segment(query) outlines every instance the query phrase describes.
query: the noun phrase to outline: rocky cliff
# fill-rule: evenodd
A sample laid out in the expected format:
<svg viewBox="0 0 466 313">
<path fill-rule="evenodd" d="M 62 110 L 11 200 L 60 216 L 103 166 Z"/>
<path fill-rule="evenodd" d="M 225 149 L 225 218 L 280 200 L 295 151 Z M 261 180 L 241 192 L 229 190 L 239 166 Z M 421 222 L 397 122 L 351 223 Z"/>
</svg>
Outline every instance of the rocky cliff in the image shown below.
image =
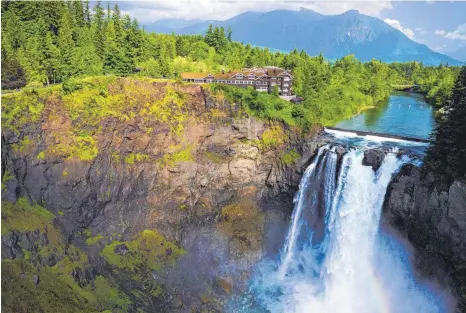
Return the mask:
<svg viewBox="0 0 466 313">
<path fill-rule="evenodd" d="M 409 240 L 415 246 L 414 261 L 421 274 L 435 280 L 443 287 L 450 288 L 459 303 L 451 303 L 452 307 L 458 307 L 458 312 L 466 312 L 466 181 L 456 181 L 447 189 L 437 187 L 431 174 L 422 175 L 422 169 L 408 163 L 391 182 L 388 189 L 384 205 L 384 215 L 385 221 L 398 230 L 401 235 Z"/>
<path fill-rule="evenodd" d="M 264 122 L 247 116 L 239 104 L 228 102 L 222 95 L 196 86 L 154 81 L 104 77 L 83 81 L 65 90 L 51 88 L 45 91 L 29 91 L 2 99 L 2 273 L 2 308 L 15 312 L 50 312 L 59 309 L 63 312 L 92 312 L 108 310 L 114 312 L 161 312 L 222 311 L 226 297 L 242 289 L 251 265 L 268 252 L 275 252 L 281 245 L 295 192 L 303 170 L 319 146 L 325 143 L 325 138 L 302 134 L 279 123 Z"/>
</svg>

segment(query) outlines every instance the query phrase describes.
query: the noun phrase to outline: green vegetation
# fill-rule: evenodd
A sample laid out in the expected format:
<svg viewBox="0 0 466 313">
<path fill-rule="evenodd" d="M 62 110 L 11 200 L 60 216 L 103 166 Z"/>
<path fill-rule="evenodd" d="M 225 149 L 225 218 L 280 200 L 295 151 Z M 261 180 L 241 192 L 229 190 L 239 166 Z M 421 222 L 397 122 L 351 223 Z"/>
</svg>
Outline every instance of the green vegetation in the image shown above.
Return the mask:
<svg viewBox="0 0 466 313">
<path fill-rule="evenodd" d="M 98 235 L 86 239 L 86 243 L 89 247 L 90 246 L 94 245 L 106 237 L 102 236 L 104 235 L 99 234 Z"/>
<path fill-rule="evenodd" d="M 102 252 L 102 254 L 109 263 L 118 267 L 119 268 L 135 272 L 139 269 L 144 268 L 155 270 L 160 270 L 163 266 L 170 265 L 174 265 L 177 259 L 186 252 L 181 248 L 169 241 L 155 230 L 145 230 L 134 239 L 133 241 L 121 242 L 116 241 L 110 244 L 106 245 Z M 126 250 L 124 253 L 118 253 L 118 248 Z"/>
<path fill-rule="evenodd" d="M 221 164 L 226 162 L 227 160 L 226 158 L 221 155 L 218 154 L 214 152 L 206 151 L 204 154 L 206 158 L 210 161 L 215 164 Z"/>
<path fill-rule="evenodd" d="M 165 154 L 162 159 L 161 162 L 163 165 L 171 167 L 175 166 L 177 162 L 186 162 L 193 161 L 192 149 L 192 145 L 188 145 L 185 147 L 170 147 L 173 148 L 178 148 L 178 150 L 172 153 Z"/>
<path fill-rule="evenodd" d="M 293 163 L 301 157 L 301 155 L 297 152 L 295 150 L 291 150 L 291 151 L 286 152 L 281 155 L 281 161 L 285 164 L 291 164 Z"/>
<path fill-rule="evenodd" d="M 125 157 L 124 160 L 126 164 L 132 164 L 136 163 L 143 162 L 149 159 L 149 155 L 140 153 L 131 153 Z"/>
<path fill-rule="evenodd" d="M 251 88 L 245 89 L 235 87 L 230 85 L 220 84 L 211 84 L 209 87 L 215 98 L 224 98 L 235 103 L 241 104 L 243 109 L 250 115 L 274 121 L 281 121 L 289 125 L 296 126 L 298 122 L 293 115 L 293 111 L 294 105 L 290 102 L 281 99 L 273 95 L 257 91 Z"/>
<path fill-rule="evenodd" d="M 11 179 L 15 177 L 10 173 L 10 172 L 7 168 L 3 174 L 2 178 L 1 187 L 3 190 L 6 186 L 6 183 Z"/>
<path fill-rule="evenodd" d="M 111 285 L 110 281 L 102 276 L 97 276 L 92 282 L 75 277 L 72 273 L 83 272 L 89 265 L 87 255 L 75 246 L 64 242 L 59 231 L 53 224 L 54 215 L 44 208 L 37 205 L 29 204 L 26 199 L 20 198 L 15 204 L 2 201 L 2 235 L 12 232 L 28 233 L 37 231 L 46 238 L 47 243 L 38 239 L 32 244 L 25 247 L 21 246 L 24 242 L 19 243 L 24 255 L 22 259 L 19 254 L 15 260 L 6 258 L 2 260 L 2 310 L 17 312 L 98 312 L 109 309 L 113 312 L 126 312 L 130 302 L 128 298 Z M 50 256 L 58 262 L 53 266 L 44 265 Z M 29 236 L 30 240 L 34 240 L 35 236 Z M 39 277 L 35 282 L 33 276 Z"/>
<path fill-rule="evenodd" d="M 18 231 L 22 232 L 38 230 L 43 232 L 47 229 L 53 229 L 53 225 L 52 223 L 55 216 L 52 213 L 38 205 L 32 205 L 24 198 L 20 198 L 16 203 L 2 202 L 2 208 L 1 212 L 2 216 L 2 235 L 12 231 Z"/>
<path fill-rule="evenodd" d="M 223 92 L 227 98 L 243 103 L 243 109 L 258 117 L 282 121 L 289 125 L 309 127 L 314 124 L 331 125 L 344 118 L 350 117 L 366 107 L 373 106 L 387 97 L 391 90 L 415 84 L 431 103 L 442 106 L 450 94 L 458 69 L 446 66 L 428 67 L 416 62 L 387 64 L 374 60 L 363 64 L 351 55 L 334 62 L 327 62 L 323 56 L 312 57 L 304 52 L 295 50 L 287 54 L 271 52 L 266 49 L 231 41 L 231 30 L 226 31 L 221 27 L 210 27 L 205 36 L 145 33 L 128 15 L 122 15 L 117 3 L 105 11 L 100 2 L 96 2 L 93 8 L 89 8 L 89 2 L 77 1 L 71 2 L 57 1 L 52 3 L 32 2 L 8 2 L 2 5 L 2 89 L 28 86 L 18 100 L 10 96 L 4 98 L 2 120 L 5 127 L 16 130 L 26 122 L 36 121 L 43 109 L 46 94 L 62 89 L 66 106 L 74 123 L 73 135 L 77 136 L 82 129 L 83 124 L 89 123 L 88 136 L 94 137 L 103 118 L 129 119 L 138 114 L 148 114 L 152 119 L 169 125 L 174 133 L 180 134 L 186 118 L 183 95 L 174 90 L 168 90 L 163 98 L 145 98 L 149 105 L 143 110 L 134 110 L 133 99 L 137 102 L 142 99 L 133 90 L 144 87 L 137 84 L 123 86 L 125 93 L 117 92 L 116 76 L 138 75 L 169 79 L 179 78 L 180 73 L 189 71 L 210 72 L 229 71 L 246 67 L 270 65 L 284 67 L 293 73 L 293 91 L 306 99 L 300 105 L 293 105 L 274 96 L 277 92 L 268 95 L 251 90 L 242 90 L 229 86 L 213 86 L 214 92 Z M 80 146 L 84 149 L 83 153 L 62 146 L 57 152 L 76 156 L 83 160 L 92 160 L 98 152 L 92 142 L 87 139 L 75 140 L 68 146 L 73 147 Z M 93 83 L 75 78 L 106 74 Z M 38 90 L 39 85 L 62 82 L 47 91 Z M 135 68 L 139 69 L 138 74 L 133 74 Z"/>
<path fill-rule="evenodd" d="M 117 120 L 123 122 L 139 117 L 143 118 L 145 131 L 149 134 L 157 124 L 166 125 L 174 136 L 181 136 L 184 129 L 184 124 L 190 116 L 185 103 L 185 94 L 182 90 L 183 86 L 174 83 L 164 84 L 153 84 L 157 80 L 145 78 L 119 78 L 112 76 L 98 76 L 79 79 L 74 79 L 74 83 L 80 86 L 72 91 L 56 90 L 52 87 L 42 89 L 40 99 L 42 109 L 35 111 L 33 118 L 26 109 L 24 116 L 20 113 L 25 98 L 36 101 L 37 99 L 31 98 L 27 92 L 22 92 L 8 97 L 7 101 L 2 101 L 2 110 L 7 113 L 2 115 L 2 122 L 5 129 L 9 129 L 17 132 L 29 122 L 38 122 L 40 118 L 46 122 L 49 134 L 56 139 L 53 144 L 47 146 L 46 150 L 39 153 L 36 159 L 42 159 L 46 156 L 60 156 L 66 158 L 76 158 L 83 161 L 92 161 L 99 154 L 98 139 L 103 132 L 102 125 L 104 121 Z M 114 159 L 131 164 L 148 160 L 150 156 L 140 153 L 133 153 L 123 158 L 119 157 Z M 18 144 L 11 145 L 15 152 L 25 153 L 34 140 L 25 135 Z"/>
<path fill-rule="evenodd" d="M 436 106 L 441 107 L 445 105 L 450 95 L 456 78 L 461 67 L 449 67 L 444 65 L 440 65 L 436 67 L 429 66 L 425 66 L 416 62 L 410 62 L 406 63 L 394 63 L 389 65 L 390 69 L 389 79 L 395 89 L 404 89 L 413 86 L 413 89 L 424 94 L 428 102 Z"/>
<path fill-rule="evenodd" d="M 30 141 L 29 136 L 24 136 L 22 140 L 18 143 L 20 144 L 12 144 L 13 151 L 17 152 L 21 152 L 21 153 L 26 151 L 26 150 L 29 146 L 31 143 L 31 139 Z"/>
<path fill-rule="evenodd" d="M 446 104 L 437 116 L 437 125 L 432 135 L 435 141 L 429 148 L 425 160 L 427 168 L 432 170 L 435 174 L 437 179 L 449 186 L 454 180 L 466 178 L 466 118 L 466 68 L 464 65 L 454 85 L 453 90 Z"/>
</svg>

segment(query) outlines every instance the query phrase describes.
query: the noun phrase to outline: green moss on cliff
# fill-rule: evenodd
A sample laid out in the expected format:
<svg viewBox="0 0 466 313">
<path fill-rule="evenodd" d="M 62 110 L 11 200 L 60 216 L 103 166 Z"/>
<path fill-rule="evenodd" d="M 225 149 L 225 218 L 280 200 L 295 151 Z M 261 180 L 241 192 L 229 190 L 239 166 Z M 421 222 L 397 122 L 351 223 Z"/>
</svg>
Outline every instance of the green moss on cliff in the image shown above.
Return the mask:
<svg viewBox="0 0 466 313">
<path fill-rule="evenodd" d="M 49 211 L 38 205 L 32 205 L 24 198 L 20 198 L 15 204 L 8 202 L 2 202 L 2 208 L 1 212 L 2 220 L 2 228 L 1 233 L 6 234 L 11 231 L 17 231 L 22 232 L 38 230 L 44 232 L 46 229 L 53 230 L 54 228 L 52 223 L 55 216 Z"/>
<path fill-rule="evenodd" d="M 255 143 L 259 149 L 264 150 L 276 149 L 282 146 L 287 140 L 287 136 L 283 127 L 283 126 L 276 124 L 265 130 L 259 140 L 254 140 L 254 144 Z"/>
<path fill-rule="evenodd" d="M 12 144 L 11 146 L 14 152 L 18 152 L 22 153 L 25 152 L 31 143 L 29 136 L 24 136 L 24 138 L 17 144 Z"/>
<path fill-rule="evenodd" d="M 132 241 L 122 242 L 116 241 L 110 244 L 106 245 L 101 254 L 111 264 L 123 269 L 134 271 L 141 268 L 145 268 L 155 270 L 159 270 L 164 266 L 174 265 L 177 259 L 186 252 L 184 250 L 168 240 L 155 230 L 146 230 L 141 233 Z"/>
<path fill-rule="evenodd" d="M 97 276 L 93 285 L 87 285 L 82 288 L 75 282 L 68 271 L 74 267 L 68 265 L 73 263 L 68 261 L 67 267 L 63 269 L 57 269 L 60 265 L 53 267 L 36 267 L 25 260 L 2 260 L 2 311 L 9 312 L 23 313 L 30 312 L 62 312 L 67 313 L 100 312 L 106 310 L 111 310 L 111 312 L 126 312 L 131 301 L 114 287 L 102 276 Z M 33 276 L 39 277 L 37 285 L 34 283 Z"/>
<path fill-rule="evenodd" d="M 125 157 L 124 160 L 126 164 L 131 164 L 143 162 L 148 160 L 149 159 L 149 155 L 140 153 L 131 153 Z"/>
<path fill-rule="evenodd" d="M 114 312 L 126 312 L 130 301 L 104 278 L 99 276 L 93 281 L 89 281 L 83 276 L 76 276 L 76 273 L 85 273 L 86 269 L 90 266 L 87 254 L 75 246 L 67 244 L 63 240 L 60 232 L 53 224 L 54 215 L 44 208 L 37 205 L 29 204 L 26 199 L 22 198 L 15 203 L 2 202 L 2 236 L 12 231 L 23 233 L 39 231 L 40 235 L 29 236 L 27 240 L 32 242 L 26 245 L 22 239 L 18 244 L 22 250 L 24 257 L 17 253 L 15 260 L 2 259 L 2 310 L 9 312 L 94 312 L 108 309 Z M 57 260 L 56 264 L 50 267 L 48 260 Z"/>
<path fill-rule="evenodd" d="M 221 164 L 226 162 L 229 160 L 225 157 L 224 157 L 221 155 L 214 152 L 206 151 L 204 154 L 206 158 L 210 161 L 215 164 Z"/>
<path fill-rule="evenodd" d="M 93 237 L 89 237 L 91 238 L 86 239 L 86 243 L 89 247 L 90 246 L 94 245 L 106 237 L 102 236 L 104 235 L 99 234 Z"/>
<path fill-rule="evenodd" d="M 3 190 L 6 186 L 6 183 L 13 178 L 14 178 L 13 174 L 12 176 L 9 170 L 7 169 L 6 169 L 2 177 L 1 187 Z"/>
<path fill-rule="evenodd" d="M 40 118 L 45 106 L 45 99 L 53 92 L 53 88 L 43 88 L 31 91 L 25 91 L 12 95 L 6 97 L 2 97 L 1 105 L 2 109 L 2 128 L 12 130 L 18 133 L 25 124 L 37 122 Z"/>
<path fill-rule="evenodd" d="M 284 152 L 281 156 L 281 161 L 285 164 L 289 164 L 293 163 L 301 157 L 299 153 L 294 150 L 290 150 L 292 151 Z"/>
<path fill-rule="evenodd" d="M 68 287 L 70 286 L 61 280 L 55 273 L 51 272 L 45 268 L 38 272 L 37 269 L 28 262 L 23 260 L 2 260 L 2 282 L 2 311 L 9 312 L 23 313 L 30 312 L 61 312 L 65 313 L 92 312 L 91 308 L 86 303 L 86 299 L 78 293 Z M 34 283 L 33 276 L 38 274 L 39 282 L 37 286 Z"/>
<path fill-rule="evenodd" d="M 162 165 L 172 167 L 176 165 L 176 163 L 181 162 L 185 162 L 194 161 L 194 159 L 192 153 L 192 146 L 190 145 L 185 146 L 187 147 L 181 148 L 177 151 L 170 153 L 164 155 L 161 161 Z"/>
</svg>

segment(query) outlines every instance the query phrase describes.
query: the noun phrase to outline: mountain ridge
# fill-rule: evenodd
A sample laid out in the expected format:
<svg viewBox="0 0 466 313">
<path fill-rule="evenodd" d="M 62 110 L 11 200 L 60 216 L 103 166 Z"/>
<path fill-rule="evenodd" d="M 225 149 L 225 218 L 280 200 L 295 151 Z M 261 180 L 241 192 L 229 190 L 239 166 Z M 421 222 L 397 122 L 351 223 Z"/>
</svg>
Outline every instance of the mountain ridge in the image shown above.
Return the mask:
<svg viewBox="0 0 466 313">
<path fill-rule="evenodd" d="M 231 27 L 233 40 L 251 44 L 257 46 L 267 47 L 285 51 L 290 51 L 294 49 L 303 50 L 312 55 L 324 54 L 330 60 L 337 59 L 349 54 L 353 54 L 362 61 L 369 61 L 374 58 L 387 62 L 396 62 L 415 61 L 422 62 L 428 65 L 437 65 L 441 63 L 447 63 L 451 65 L 459 65 L 463 63 L 447 55 L 436 52 L 424 45 L 411 40 L 404 34 L 376 17 L 368 16 L 360 13 L 356 10 L 350 10 L 338 15 L 323 15 L 312 10 L 302 9 L 297 11 L 289 10 L 275 10 L 263 13 L 252 11 L 246 11 L 224 21 L 203 21 L 169 31 L 181 34 L 203 34 L 210 24 L 227 28 Z M 167 32 L 161 27 L 152 27 L 153 31 L 160 32 Z M 159 24 L 163 24 L 162 19 Z"/>
</svg>

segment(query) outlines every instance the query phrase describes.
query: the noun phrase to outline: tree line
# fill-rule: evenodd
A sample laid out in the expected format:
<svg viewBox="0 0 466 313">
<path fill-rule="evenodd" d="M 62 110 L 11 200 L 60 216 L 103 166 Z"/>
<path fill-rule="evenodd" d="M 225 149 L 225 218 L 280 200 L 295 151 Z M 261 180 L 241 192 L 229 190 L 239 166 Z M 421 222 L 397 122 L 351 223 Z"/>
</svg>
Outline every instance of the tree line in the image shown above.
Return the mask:
<svg viewBox="0 0 466 313">
<path fill-rule="evenodd" d="M 165 78 L 177 78 L 183 72 L 213 72 L 228 71 L 247 67 L 273 65 L 289 69 L 294 76 L 293 89 L 296 94 L 304 97 L 305 101 L 295 112 L 297 116 L 304 115 L 310 120 L 331 123 L 340 118 L 350 116 L 364 107 L 371 106 L 386 98 L 392 90 L 392 85 L 417 84 L 430 102 L 441 106 L 450 95 L 458 69 L 446 66 L 429 67 L 416 62 L 388 64 L 375 60 L 363 64 L 352 55 L 333 62 L 324 59 L 323 55 L 311 57 L 304 51 L 293 50 L 289 53 L 272 52 L 266 48 L 256 47 L 231 40 L 231 29 L 210 26 L 205 36 L 146 33 L 136 20 L 122 14 L 117 3 L 110 7 L 109 3 L 93 2 L 92 8 L 89 1 L 55 1 L 51 2 L 2 2 L 2 89 L 11 89 L 31 85 L 36 86 L 62 82 L 74 77 L 108 74 L 121 76 L 136 75 Z"/>
</svg>

